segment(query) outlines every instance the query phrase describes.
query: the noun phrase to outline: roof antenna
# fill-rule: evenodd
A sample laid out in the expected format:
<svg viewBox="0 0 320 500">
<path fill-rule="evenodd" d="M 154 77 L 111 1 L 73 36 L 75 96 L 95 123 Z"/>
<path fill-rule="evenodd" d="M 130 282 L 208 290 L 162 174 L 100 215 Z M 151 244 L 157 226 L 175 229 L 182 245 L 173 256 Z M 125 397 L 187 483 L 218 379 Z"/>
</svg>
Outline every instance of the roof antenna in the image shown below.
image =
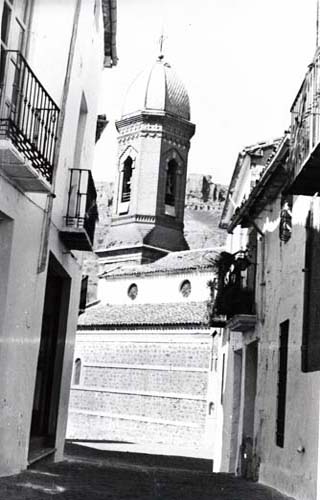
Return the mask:
<svg viewBox="0 0 320 500">
<path fill-rule="evenodd" d="M 319 0 L 317 0 L 317 8 L 316 25 L 316 48 L 320 47 L 319 46 Z"/>
</svg>

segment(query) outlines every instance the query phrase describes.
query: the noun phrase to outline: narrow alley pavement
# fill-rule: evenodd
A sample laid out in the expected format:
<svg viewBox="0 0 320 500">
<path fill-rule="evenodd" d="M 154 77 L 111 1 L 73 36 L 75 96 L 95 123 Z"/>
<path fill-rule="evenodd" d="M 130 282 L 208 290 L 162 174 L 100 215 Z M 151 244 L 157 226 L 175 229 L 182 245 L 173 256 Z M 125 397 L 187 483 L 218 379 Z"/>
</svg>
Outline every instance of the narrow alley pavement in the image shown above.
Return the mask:
<svg viewBox="0 0 320 500">
<path fill-rule="evenodd" d="M 57 464 L 44 464 L 17 475 L 0 479 L 0 500 L 42 500 L 55 498 L 59 500 L 151 500 L 155 499 L 168 500 L 281 500 L 289 499 L 274 490 L 224 474 L 211 474 L 211 461 L 191 458 L 171 457 L 94 450 L 69 443 L 66 448 L 65 461 Z"/>
</svg>

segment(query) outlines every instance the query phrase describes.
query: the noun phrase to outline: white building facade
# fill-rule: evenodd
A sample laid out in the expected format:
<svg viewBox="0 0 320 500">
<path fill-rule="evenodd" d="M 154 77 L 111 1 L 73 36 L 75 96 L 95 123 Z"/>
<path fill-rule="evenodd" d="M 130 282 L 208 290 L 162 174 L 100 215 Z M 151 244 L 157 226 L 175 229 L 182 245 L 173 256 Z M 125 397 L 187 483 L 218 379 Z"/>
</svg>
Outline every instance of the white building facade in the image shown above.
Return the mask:
<svg viewBox="0 0 320 500">
<path fill-rule="evenodd" d="M 250 271 L 254 278 L 250 312 L 242 302 L 240 309 L 227 311 L 228 319 L 225 334 L 227 341 L 222 351 L 226 361 L 225 400 L 223 411 L 223 427 L 226 438 L 222 448 L 222 469 L 256 479 L 300 500 L 314 500 L 319 498 L 319 307 L 319 201 L 318 197 L 319 169 L 319 84 L 317 71 L 319 56 L 318 48 L 292 107 L 292 120 L 291 133 L 286 133 L 281 142 L 277 141 L 275 150 L 257 182 L 251 187 L 249 196 L 231 208 L 229 199 L 226 204 L 223 223 L 229 233 L 229 240 L 235 239 L 229 247 L 233 255 L 238 250 L 244 250 L 236 239 L 242 231 L 247 233 L 247 256 L 250 262 L 245 270 L 239 270 L 235 257 L 225 276 L 227 284 L 230 276 L 238 273 L 241 281 L 236 293 L 240 296 Z M 234 189 L 241 200 L 241 183 L 234 182 Z"/>
<path fill-rule="evenodd" d="M 0 414 L 0 474 L 11 474 L 26 468 L 28 464 L 50 454 L 55 460 L 62 459 L 67 414 L 75 332 L 79 305 L 82 259 L 80 250 L 91 250 L 96 215 L 94 209 L 95 191 L 90 169 L 94 149 L 97 115 L 97 89 L 104 63 L 116 62 L 115 47 L 111 44 L 115 34 L 115 11 L 108 2 L 71 0 L 66 2 L 1 0 L 0 5 L 2 20 L 0 64 L 1 68 L 0 157 L 0 250 L 1 257 L 0 328 L 1 345 L 0 352 L 2 378 Z M 111 47 L 104 61 L 105 46 Z"/>
</svg>

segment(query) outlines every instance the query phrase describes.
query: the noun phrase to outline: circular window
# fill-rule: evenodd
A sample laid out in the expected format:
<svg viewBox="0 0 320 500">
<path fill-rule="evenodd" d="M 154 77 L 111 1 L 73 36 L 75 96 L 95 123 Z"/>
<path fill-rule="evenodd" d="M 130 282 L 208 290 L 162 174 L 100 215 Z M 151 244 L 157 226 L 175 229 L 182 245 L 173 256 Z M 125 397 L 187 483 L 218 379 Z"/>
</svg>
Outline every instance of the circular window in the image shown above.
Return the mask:
<svg viewBox="0 0 320 500">
<path fill-rule="evenodd" d="M 191 284 L 189 280 L 184 280 L 180 286 L 180 293 L 181 293 L 183 297 L 188 297 L 190 295 L 191 291 Z"/>
<path fill-rule="evenodd" d="M 136 284 L 131 284 L 128 289 L 127 293 L 129 297 L 131 300 L 135 300 L 138 294 L 138 288 Z"/>
</svg>

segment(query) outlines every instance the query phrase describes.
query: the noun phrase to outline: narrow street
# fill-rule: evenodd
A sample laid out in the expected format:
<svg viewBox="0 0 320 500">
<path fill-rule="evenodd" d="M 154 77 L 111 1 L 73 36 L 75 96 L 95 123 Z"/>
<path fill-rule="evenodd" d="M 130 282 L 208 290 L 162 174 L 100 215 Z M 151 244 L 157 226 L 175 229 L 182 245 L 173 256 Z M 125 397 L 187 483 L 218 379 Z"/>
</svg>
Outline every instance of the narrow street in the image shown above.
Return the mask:
<svg viewBox="0 0 320 500">
<path fill-rule="evenodd" d="M 168 457 L 96 450 L 69 444 L 66 448 L 66 461 L 56 464 L 44 464 L 17 475 L 0 479 L 0 500 L 39 500 L 55 498 L 63 500 L 150 500 L 154 499 L 171 500 L 282 500 L 288 499 L 272 489 L 224 474 L 214 474 L 210 472 L 211 464 L 209 460 L 178 457 Z"/>
</svg>

